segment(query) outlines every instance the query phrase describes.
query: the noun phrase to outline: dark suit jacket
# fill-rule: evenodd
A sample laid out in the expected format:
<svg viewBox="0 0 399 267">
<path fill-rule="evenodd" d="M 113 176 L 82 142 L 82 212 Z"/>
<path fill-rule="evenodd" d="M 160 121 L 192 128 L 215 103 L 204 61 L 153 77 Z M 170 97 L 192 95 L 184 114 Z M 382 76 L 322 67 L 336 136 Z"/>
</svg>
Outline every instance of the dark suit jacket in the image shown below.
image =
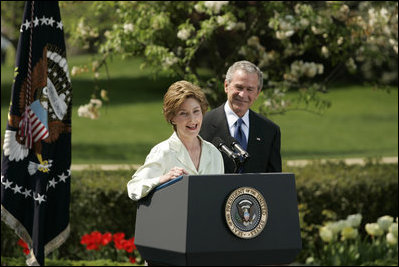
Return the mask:
<svg viewBox="0 0 399 267">
<path fill-rule="evenodd" d="M 281 156 L 280 152 L 281 146 L 281 134 L 279 126 L 265 117 L 250 110 L 249 115 L 250 126 L 247 150 L 251 157 L 245 163 L 243 171 L 245 173 L 255 173 L 278 172 L 282 172 Z M 204 117 L 200 133 L 200 136 L 211 143 L 215 137 L 220 137 L 225 142 L 230 134 L 226 116 L 224 110 L 224 104 L 206 113 Z M 223 156 L 225 169 L 225 173 L 233 173 L 235 166 L 233 160 L 229 158 L 222 152 Z"/>
</svg>

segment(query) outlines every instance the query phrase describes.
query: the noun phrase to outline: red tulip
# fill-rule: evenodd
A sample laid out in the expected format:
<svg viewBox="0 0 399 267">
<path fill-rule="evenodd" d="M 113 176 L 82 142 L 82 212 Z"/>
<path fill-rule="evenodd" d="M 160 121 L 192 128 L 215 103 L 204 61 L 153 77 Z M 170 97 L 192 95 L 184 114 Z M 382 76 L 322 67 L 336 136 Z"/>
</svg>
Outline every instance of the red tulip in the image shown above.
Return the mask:
<svg viewBox="0 0 399 267">
<path fill-rule="evenodd" d="M 27 244 L 24 240 L 20 239 L 18 241 L 18 245 L 22 247 L 23 249 L 23 253 L 27 255 L 31 252 L 30 251 Z"/>
<path fill-rule="evenodd" d="M 108 243 L 112 241 L 112 234 L 108 232 L 106 233 L 102 236 L 102 240 L 101 244 L 104 246 L 108 244 Z"/>
</svg>

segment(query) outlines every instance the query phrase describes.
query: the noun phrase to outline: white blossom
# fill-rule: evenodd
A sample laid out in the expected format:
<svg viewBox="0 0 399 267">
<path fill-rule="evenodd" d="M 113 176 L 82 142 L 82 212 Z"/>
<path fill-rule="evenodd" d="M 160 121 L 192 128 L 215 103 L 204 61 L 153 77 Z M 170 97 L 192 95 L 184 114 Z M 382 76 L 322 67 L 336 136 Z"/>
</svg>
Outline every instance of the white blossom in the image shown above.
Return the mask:
<svg viewBox="0 0 399 267">
<path fill-rule="evenodd" d="M 78 74 L 79 72 L 79 68 L 75 66 L 73 66 L 71 71 L 71 75 L 74 76 Z"/>
<path fill-rule="evenodd" d="M 347 219 L 348 223 L 352 226 L 350 227 L 358 227 L 360 224 L 362 219 L 362 215 L 360 213 L 358 214 L 353 214 L 348 216 Z"/>
<path fill-rule="evenodd" d="M 99 116 L 99 110 L 102 105 L 102 101 L 98 99 L 91 99 L 89 103 L 85 105 L 80 106 L 78 109 L 78 116 L 80 117 L 84 117 L 92 119 L 97 119 Z"/>
<path fill-rule="evenodd" d="M 390 38 L 392 39 L 389 39 L 389 43 L 393 46 L 392 47 L 396 54 L 398 54 L 398 41 L 394 39 Z"/>
<path fill-rule="evenodd" d="M 338 20 L 342 21 L 346 21 L 348 17 L 350 9 L 349 8 L 346 4 L 343 4 L 340 8 L 338 12 L 334 14 L 334 17 Z"/>
<path fill-rule="evenodd" d="M 228 21 L 228 20 L 227 16 L 218 16 L 217 15 L 216 20 L 219 26 L 225 25 Z"/>
<path fill-rule="evenodd" d="M 337 44 L 340 45 L 343 43 L 343 38 L 344 37 L 340 36 L 337 41 Z"/>
<path fill-rule="evenodd" d="M 344 227 L 341 232 L 341 240 L 356 239 L 356 238 L 358 235 L 358 230 L 353 228 L 354 227 Z"/>
<path fill-rule="evenodd" d="M 391 233 L 387 233 L 386 238 L 388 244 L 392 245 L 396 245 L 397 243 L 397 237 L 396 237 Z"/>
<path fill-rule="evenodd" d="M 288 30 L 290 31 L 286 31 L 284 34 L 286 38 L 287 36 L 287 38 L 293 35 L 295 32 L 294 30 Z"/>
<path fill-rule="evenodd" d="M 329 56 L 329 51 L 327 47 L 326 46 L 322 46 L 321 51 L 322 56 L 326 58 L 330 57 Z"/>
<path fill-rule="evenodd" d="M 323 32 L 321 29 L 316 27 L 317 26 L 312 25 L 311 28 L 312 32 L 315 34 L 322 34 Z"/>
<path fill-rule="evenodd" d="M 345 62 L 347 69 L 348 67 L 348 70 L 352 72 L 356 70 L 357 68 L 356 64 L 353 58 L 351 56 L 346 62 L 346 64 Z"/>
<path fill-rule="evenodd" d="M 100 108 L 102 105 L 102 101 L 98 99 L 91 99 L 90 102 L 91 105 L 97 108 Z"/>
<path fill-rule="evenodd" d="M 126 23 L 123 25 L 124 33 L 126 33 L 126 34 L 134 31 L 134 25 L 131 23 Z"/>
<path fill-rule="evenodd" d="M 381 229 L 377 223 L 369 223 L 365 225 L 365 229 L 368 234 L 374 236 L 379 236 L 383 235 L 384 231 Z"/>
<path fill-rule="evenodd" d="M 104 36 L 108 39 L 112 38 L 111 37 L 111 31 L 107 30 L 104 32 Z"/>
<path fill-rule="evenodd" d="M 186 40 L 190 37 L 191 31 L 185 28 L 184 28 L 180 30 L 179 30 L 177 34 L 177 37 L 182 40 Z"/>
<path fill-rule="evenodd" d="M 321 238 L 324 242 L 331 242 L 333 240 L 334 236 L 334 234 L 331 229 L 327 226 L 324 226 L 319 229 L 319 234 Z"/>
<path fill-rule="evenodd" d="M 388 230 L 389 232 L 393 234 L 397 239 L 398 235 L 398 223 L 396 222 L 397 223 L 392 223 Z"/>
<path fill-rule="evenodd" d="M 165 57 L 162 65 L 164 69 L 165 68 L 166 69 L 170 67 L 179 61 L 178 60 L 176 57 L 175 57 L 171 55 L 166 57 Z"/>
<path fill-rule="evenodd" d="M 309 78 L 311 78 L 319 74 L 323 74 L 324 70 L 324 65 L 322 64 L 317 64 L 313 62 L 304 62 L 301 60 L 297 61 L 295 61 L 291 64 L 290 73 L 284 76 L 286 80 L 297 81 L 300 77 L 305 76 Z"/>
<path fill-rule="evenodd" d="M 204 4 L 206 8 L 210 9 L 213 13 L 218 14 L 219 14 L 221 9 L 224 5 L 228 4 L 229 1 L 205 1 Z"/>
<path fill-rule="evenodd" d="M 82 18 L 79 22 L 76 30 L 80 35 L 85 36 L 86 36 L 88 31 L 88 27 L 84 24 L 84 20 Z"/>
<path fill-rule="evenodd" d="M 379 217 L 377 221 L 377 222 L 379 226 L 383 231 L 387 231 L 393 222 L 393 220 L 394 220 L 392 216 L 384 215 L 386 216 Z"/>
<path fill-rule="evenodd" d="M 310 23 L 308 19 L 304 18 L 301 18 L 299 23 L 301 23 L 299 24 L 303 27 L 301 28 L 307 28 L 305 27 L 309 26 Z"/>
<path fill-rule="evenodd" d="M 328 223 L 327 225 L 331 230 L 334 234 L 338 234 L 339 233 L 346 227 L 350 227 L 350 223 L 345 220 L 339 220 L 339 221 Z"/>
<path fill-rule="evenodd" d="M 276 58 L 277 54 L 275 51 L 269 51 L 271 52 L 266 52 L 262 54 L 259 64 L 259 67 L 266 67 L 270 65 Z"/>
<path fill-rule="evenodd" d="M 230 31 L 235 30 L 245 30 L 246 28 L 246 27 L 245 23 L 241 22 L 235 23 L 237 22 L 232 21 L 226 16 L 217 16 L 216 20 L 219 26 L 224 26 L 226 30 Z"/>
<path fill-rule="evenodd" d="M 308 265 L 314 265 L 314 261 L 315 261 L 313 257 L 309 257 L 307 258 L 305 263 Z"/>
<path fill-rule="evenodd" d="M 198 3 L 194 5 L 194 8 L 197 12 L 202 13 L 206 10 L 204 10 L 204 5 L 202 3 L 204 2 L 198 2 Z"/>
</svg>

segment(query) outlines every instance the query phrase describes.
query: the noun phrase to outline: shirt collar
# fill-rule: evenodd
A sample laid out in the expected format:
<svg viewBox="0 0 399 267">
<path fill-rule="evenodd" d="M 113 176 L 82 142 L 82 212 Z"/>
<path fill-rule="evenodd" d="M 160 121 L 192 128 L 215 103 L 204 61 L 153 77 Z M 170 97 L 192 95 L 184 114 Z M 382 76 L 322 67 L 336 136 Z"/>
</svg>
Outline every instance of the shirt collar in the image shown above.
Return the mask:
<svg viewBox="0 0 399 267">
<path fill-rule="evenodd" d="M 181 149 L 185 148 L 184 145 L 180 139 L 175 131 L 174 131 L 172 135 L 171 135 L 169 139 L 170 143 L 170 147 L 176 151 L 180 151 Z M 203 138 L 199 135 L 197 135 L 201 142 L 201 148 L 203 144 Z"/>
<path fill-rule="evenodd" d="M 228 124 L 230 128 L 233 126 L 238 119 L 239 117 L 230 107 L 230 106 L 227 101 L 224 106 L 224 108 Z M 243 121 L 246 126 L 249 127 L 249 110 L 247 110 L 247 111 L 242 118 Z"/>
<path fill-rule="evenodd" d="M 204 146 L 204 139 L 202 139 L 202 137 L 198 135 L 199 140 L 200 138 L 201 144 L 201 152 L 199 168 L 198 171 L 195 167 L 189 155 L 189 153 L 180 139 L 175 131 L 174 131 L 170 138 L 169 139 L 170 148 L 175 151 L 177 152 L 177 159 L 185 165 L 187 169 L 186 170 L 190 173 L 194 174 L 198 174 L 201 170 L 201 166 L 203 165 L 202 161 L 204 160 L 203 157 L 208 154 L 206 150 L 206 146 Z"/>
</svg>

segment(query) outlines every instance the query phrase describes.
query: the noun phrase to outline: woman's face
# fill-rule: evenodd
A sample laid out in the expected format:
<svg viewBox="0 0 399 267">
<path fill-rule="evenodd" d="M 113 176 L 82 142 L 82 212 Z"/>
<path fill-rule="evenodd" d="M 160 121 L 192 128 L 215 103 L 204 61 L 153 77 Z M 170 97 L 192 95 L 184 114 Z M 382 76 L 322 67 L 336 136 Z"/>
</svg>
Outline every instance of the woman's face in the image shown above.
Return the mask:
<svg viewBox="0 0 399 267">
<path fill-rule="evenodd" d="M 181 105 L 172 121 L 176 126 L 177 135 L 181 138 L 192 138 L 197 136 L 201 128 L 203 117 L 201 107 L 199 101 L 192 97 L 186 99 Z"/>
</svg>

